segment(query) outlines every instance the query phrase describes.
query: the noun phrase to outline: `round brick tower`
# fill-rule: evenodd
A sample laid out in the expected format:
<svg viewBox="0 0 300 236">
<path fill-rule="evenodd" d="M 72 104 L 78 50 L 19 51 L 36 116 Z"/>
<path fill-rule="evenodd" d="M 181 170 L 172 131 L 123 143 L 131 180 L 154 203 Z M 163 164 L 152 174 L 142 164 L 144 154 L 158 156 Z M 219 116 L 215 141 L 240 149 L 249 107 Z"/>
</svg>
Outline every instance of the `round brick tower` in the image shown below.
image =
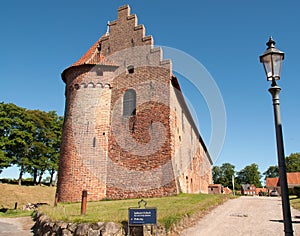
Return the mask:
<svg viewBox="0 0 300 236">
<path fill-rule="evenodd" d="M 106 186 L 105 181 L 107 173 L 106 162 L 108 147 L 109 119 L 110 108 L 111 86 L 110 84 L 113 76 L 113 72 L 117 67 L 106 63 L 103 56 L 97 48 L 98 44 L 96 44 L 91 48 L 95 48 L 95 55 L 93 55 L 93 60 L 88 63 L 82 58 L 62 73 L 62 78 L 66 85 L 66 89 L 65 94 L 66 98 L 65 119 L 63 130 L 63 137 L 61 147 L 61 155 L 59 167 L 58 189 L 57 190 L 59 201 L 79 201 L 81 197 L 81 191 L 86 188 L 89 192 L 89 200 L 98 200 L 105 197 L 106 191 Z"/>
</svg>

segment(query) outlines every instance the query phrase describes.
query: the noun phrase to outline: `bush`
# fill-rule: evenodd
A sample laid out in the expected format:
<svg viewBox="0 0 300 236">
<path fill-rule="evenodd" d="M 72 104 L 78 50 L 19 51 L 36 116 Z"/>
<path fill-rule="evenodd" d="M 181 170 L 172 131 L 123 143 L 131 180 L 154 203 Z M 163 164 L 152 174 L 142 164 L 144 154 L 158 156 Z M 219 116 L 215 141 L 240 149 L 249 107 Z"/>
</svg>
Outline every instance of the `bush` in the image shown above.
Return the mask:
<svg viewBox="0 0 300 236">
<path fill-rule="evenodd" d="M 296 186 L 293 188 L 289 188 L 289 195 L 296 195 L 298 199 L 299 197 L 300 199 L 300 186 Z"/>
<path fill-rule="evenodd" d="M 295 186 L 294 189 L 294 193 L 299 199 L 300 197 L 300 186 Z"/>
</svg>

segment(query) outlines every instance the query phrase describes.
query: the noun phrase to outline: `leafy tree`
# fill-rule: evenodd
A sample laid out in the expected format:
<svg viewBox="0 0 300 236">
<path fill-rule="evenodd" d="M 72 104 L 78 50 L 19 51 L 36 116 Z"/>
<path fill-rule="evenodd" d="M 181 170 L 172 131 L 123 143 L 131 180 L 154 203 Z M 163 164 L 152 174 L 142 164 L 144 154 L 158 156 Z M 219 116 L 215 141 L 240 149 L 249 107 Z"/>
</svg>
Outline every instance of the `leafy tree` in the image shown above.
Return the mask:
<svg viewBox="0 0 300 236">
<path fill-rule="evenodd" d="M 55 111 L 46 112 L 38 110 L 27 110 L 10 103 L 11 104 L 0 103 L 0 174 L 2 169 L 10 166 L 14 164 L 18 166 L 20 170 L 19 177 L 19 185 L 21 185 L 22 176 L 26 172 L 31 174 L 35 183 L 41 183 L 43 175 L 48 170 L 50 174 L 52 183 L 53 176 L 57 170 L 60 148 L 61 131 L 63 122 L 63 118 L 57 115 Z"/>
<path fill-rule="evenodd" d="M 267 178 L 272 178 L 279 177 L 279 170 L 278 166 L 271 166 L 262 174 L 265 176 L 265 180 Z"/>
<path fill-rule="evenodd" d="M 290 154 L 287 158 L 286 156 L 286 171 L 289 172 L 300 172 L 300 153 L 294 153 Z"/>
<path fill-rule="evenodd" d="M 1 150 L 5 153 L 5 157 L 10 159 L 10 164 L 16 164 L 20 169 L 19 178 L 18 180 L 20 186 L 22 177 L 25 170 L 25 167 L 28 163 L 29 157 L 29 153 L 31 148 L 31 144 L 33 140 L 32 132 L 34 127 L 31 121 L 29 121 L 28 116 L 25 109 L 17 106 L 11 103 L 7 104 L 1 103 L 1 115 L 2 119 L 1 126 L 1 131 L 4 138 L 2 139 L 4 140 L 2 146 L 5 146 L 4 150 Z M 2 116 L 5 116 L 4 120 Z"/>
<path fill-rule="evenodd" d="M 235 166 L 229 163 L 224 163 L 220 168 L 222 175 L 221 181 L 223 186 L 229 186 L 227 187 L 231 188 L 233 187 L 232 184 L 232 177 L 235 173 Z"/>
<path fill-rule="evenodd" d="M 51 139 L 51 133 L 49 128 L 50 126 L 49 118 L 47 113 L 39 110 L 30 110 L 32 111 L 27 111 L 29 116 L 31 120 L 34 124 L 34 133 L 33 131 L 34 141 L 32 142 L 32 146 L 30 154 L 30 164 L 26 167 L 27 171 L 33 175 L 33 179 L 35 183 L 40 183 L 43 175 L 45 172 L 49 162 L 48 159 L 48 155 L 51 149 L 49 143 Z"/>
<path fill-rule="evenodd" d="M 213 166 L 212 171 L 212 175 L 213 181 L 215 184 L 219 184 L 220 180 L 220 174 L 221 176 L 220 171 L 220 167 L 218 166 Z"/>
<path fill-rule="evenodd" d="M 2 147 L 0 150 L 0 174 L 2 171 L 2 169 L 6 168 L 11 166 L 11 158 L 7 157 L 4 151 L 2 149 L 1 151 Z"/>
<path fill-rule="evenodd" d="M 60 153 L 60 146 L 62 134 L 62 130 L 63 122 L 64 120 L 62 116 L 58 116 L 55 111 L 51 111 L 47 114 L 51 117 L 52 120 L 51 125 L 52 138 L 51 147 L 50 162 L 47 170 L 50 174 L 50 185 L 52 185 L 55 172 L 58 170 L 58 166 Z"/>
<path fill-rule="evenodd" d="M 222 184 L 223 186 L 227 186 L 230 188 L 232 188 L 233 187 L 232 182 L 232 176 L 234 175 L 235 171 L 235 166 L 229 163 L 223 163 L 220 167 L 216 166 L 213 167 L 213 177 L 214 183 Z"/>
<path fill-rule="evenodd" d="M 33 111 L 28 111 L 35 126 L 34 138 L 34 142 L 32 143 L 31 156 L 31 162 L 28 167 L 28 171 L 33 175 L 34 180 L 37 184 L 41 184 L 42 178 L 45 172 L 48 170 L 51 176 L 50 180 L 52 181 L 54 173 L 57 169 L 60 150 L 60 145 L 62 122 L 62 117 L 59 117 L 54 111 L 46 112 L 41 111 L 37 110 L 31 110 Z"/>
<path fill-rule="evenodd" d="M 262 185 L 260 181 L 260 173 L 258 169 L 258 165 L 254 163 L 252 164 L 247 166 L 243 169 L 237 173 L 237 182 L 240 184 L 253 184 L 257 187 L 262 187 Z"/>
<path fill-rule="evenodd" d="M 11 167 L 13 159 L 8 156 L 6 151 L 6 147 L 9 141 L 9 132 L 11 125 L 10 120 L 8 117 L 8 105 L 7 105 L 2 102 L 0 104 L 0 173 L 1 173 L 3 168 Z"/>
</svg>

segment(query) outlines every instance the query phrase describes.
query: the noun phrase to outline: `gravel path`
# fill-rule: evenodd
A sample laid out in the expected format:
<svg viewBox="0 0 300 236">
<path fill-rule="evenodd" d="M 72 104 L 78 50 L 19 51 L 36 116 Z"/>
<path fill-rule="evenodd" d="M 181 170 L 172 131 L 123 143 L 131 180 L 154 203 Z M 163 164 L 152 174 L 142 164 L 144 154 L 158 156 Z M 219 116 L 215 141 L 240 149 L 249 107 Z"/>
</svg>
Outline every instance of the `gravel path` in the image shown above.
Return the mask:
<svg viewBox="0 0 300 236">
<path fill-rule="evenodd" d="M 32 227 L 34 223 L 31 217 L 20 217 L 16 218 L 0 218 L 0 236 L 32 236 L 33 234 L 31 231 L 31 227 Z"/>
<path fill-rule="evenodd" d="M 282 221 L 282 211 L 281 198 L 277 197 L 242 197 L 230 200 L 221 205 L 205 216 L 194 226 L 185 230 L 180 234 L 183 236 L 226 236 L 230 235 L 235 236 L 244 235 L 258 235 L 271 236 L 284 235 L 284 227 Z M 300 211 L 292 209 L 292 219 L 293 223 L 294 235 L 300 235 Z"/>
</svg>

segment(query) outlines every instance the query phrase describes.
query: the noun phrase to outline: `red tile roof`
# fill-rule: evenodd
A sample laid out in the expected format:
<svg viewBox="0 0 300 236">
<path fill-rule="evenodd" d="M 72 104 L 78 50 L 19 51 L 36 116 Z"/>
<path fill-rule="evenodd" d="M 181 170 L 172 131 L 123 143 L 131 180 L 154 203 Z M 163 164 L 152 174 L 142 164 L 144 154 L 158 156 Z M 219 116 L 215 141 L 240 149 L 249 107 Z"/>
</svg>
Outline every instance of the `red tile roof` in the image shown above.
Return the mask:
<svg viewBox="0 0 300 236">
<path fill-rule="evenodd" d="M 300 172 L 289 172 L 291 173 L 287 173 L 287 179 L 288 185 L 300 185 Z M 269 187 L 273 187 L 280 186 L 279 178 L 266 178 L 266 186 Z"/>
<path fill-rule="evenodd" d="M 274 187 L 279 186 L 279 178 L 266 178 L 266 187 Z"/>
<path fill-rule="evenodd" d="M 231 194 L 232 192 L 232 190 L 227 187 L 224 187 L 223 190 L 223 194 Z"/>
<path fill-rule="evenodd" d="M 104 56 L 99 50 L 98 52 L 98 46 L 104 37 L 107 37 L 107 35 L 105 34 L 96 41 L 92 46 L 78 61 L 74 63 L 71 67 L 85 64 L 96 65 L 104 65 L 117 66 L 117 65 L 111 62 L 106 58 Z"/>
<path fill-rule="evenodd" d="M 290 172 L 292 173 L 287 173 L 287 180 L 288 184 L 293 185 L 300 185 L 300 172 Z"/>
<path fill-rule="evenodd" d="M 119 66 L 114 63 L 110 61 L 98 50 L 98 46 L 104 37 L 107 37 L 107 35 L 105 34 L 96 41 L 91 47 L 80 59 L 70 66 L 63 71 L 62 76 L 63 81 L 66 82 L 66 78 L 65 77 L 68 70 L 69 72 L 69 69 L 79 66 L 86 65 L 92 65 L 90 66 L 99 65 L 108 66 L 117 68 Z"/>
</svg>

